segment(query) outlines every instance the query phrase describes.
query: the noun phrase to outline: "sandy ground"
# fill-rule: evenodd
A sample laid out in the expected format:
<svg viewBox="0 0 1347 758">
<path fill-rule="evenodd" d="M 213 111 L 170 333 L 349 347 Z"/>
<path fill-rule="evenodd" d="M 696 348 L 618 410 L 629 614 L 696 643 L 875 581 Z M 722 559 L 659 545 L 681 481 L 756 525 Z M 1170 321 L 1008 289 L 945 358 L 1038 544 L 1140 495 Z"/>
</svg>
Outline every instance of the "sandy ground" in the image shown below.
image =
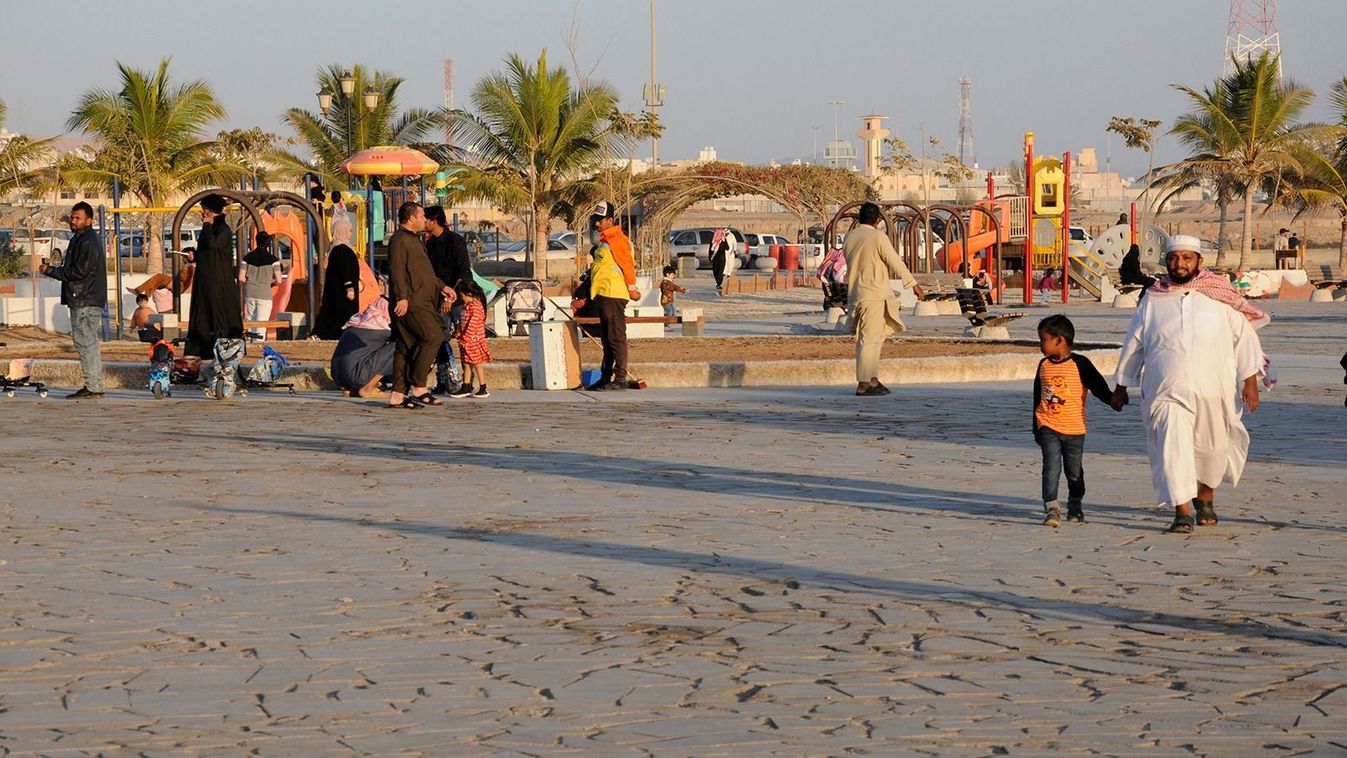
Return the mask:
<svg viewBox="0 0 1347 758">
<path fill-rule="evenodd" d="M 1085 525 L 1039 526 L 1038 455 L 1028 432 L 1026 383 L 900 387 L 891 398 L 856 399 L 845 389 L 647 391 L 618 398 L 520 391 L 408 414 L 319 394 L 218 403 L 188 396 L 150 407 L 139 392 L 118 391 L 98 404 L 20 397 L 0 403 L 6 427 L 0 478 L 0 753 L 547 755 L 1040 754 L 1064 750 L 1110 754 L 1334 754 L 1347 750 L 1341 467 L 1347 451 L 1337 357 L 1285 357 L 1283 383 L 1248 420 L 1255 447 L 1243 483 L 1217 498 L 1222 524 L 1185 537 L 1161 533 L 1169 517 L 1151 504 L 1138 411 L 1091 406 Z"/>
<path fill-rule="evenodd" d="M 810 360 L 854 357 L 854 342 L 850 336 L 826 337 L 669 337 L 661 339 L 632 340 L 630 350 L 639 362 L 695 362 L 741 360 Z M 1006 345 L 918 340 L 914 341 L 891 341 L 885 345 L 884 357 L 891 358 L 978 355 L 1037 351 L 1034 345 Z M 13 347 L 0 348 L 0 358 L 77 358 L 69 339 L 23 330 L 0 330 L 0 342 L 9 342 Z M 324 362 L 330 358 L 334 342 L 271 342 L 288 359 L 305 363 Z M 499 362 L 527 362 L 529 358 L 529 341 L 522 339 L 491 340 L 492 359 Z M 103 359 L 109 361 L 141 361 L 147 359 L 147 344 L 111 341 L 102 347 Z M 582 342 L 582 358 L 588 362 L 600 360 L 601 352 L 597 345 L 587 340 Z"/>
</svg>

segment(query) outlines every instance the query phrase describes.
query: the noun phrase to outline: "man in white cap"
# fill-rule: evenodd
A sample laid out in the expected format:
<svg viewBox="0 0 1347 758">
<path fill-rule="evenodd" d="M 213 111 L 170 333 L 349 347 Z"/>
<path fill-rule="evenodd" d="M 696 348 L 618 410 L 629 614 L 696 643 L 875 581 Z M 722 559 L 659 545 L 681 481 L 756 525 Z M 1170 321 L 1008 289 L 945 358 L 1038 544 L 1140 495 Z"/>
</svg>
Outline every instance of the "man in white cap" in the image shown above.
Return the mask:
<svg viewBox="0 0 1347 758">
<path fill-rule="evenodd" d="M 1221 275 L 1203 269 L 1199 239 L 1185 235 L 1171 236 L 1166 245 L 1166 275 L 1161 275 L 1139 307 L 1124 341 L 1116 374 L 1115 408 L 1127 403 L 1127 387 L 1140 384 L 1150 466 L 1157 502 L 1174 505 L 1175 517 L 1168 532 L 1190 534 L 1196 524 L 1215 525 L 1214 490 L 1225 480 L 1237 485 L 1246 461 L 1249 441 L 1236 400 L 1237 394 L 1250 413 L 1259 405 L 1258 378 L 1265 361 L 1255 328 L 1267 322 L 1267 316 L 1248 304 Z"/>
</svg>

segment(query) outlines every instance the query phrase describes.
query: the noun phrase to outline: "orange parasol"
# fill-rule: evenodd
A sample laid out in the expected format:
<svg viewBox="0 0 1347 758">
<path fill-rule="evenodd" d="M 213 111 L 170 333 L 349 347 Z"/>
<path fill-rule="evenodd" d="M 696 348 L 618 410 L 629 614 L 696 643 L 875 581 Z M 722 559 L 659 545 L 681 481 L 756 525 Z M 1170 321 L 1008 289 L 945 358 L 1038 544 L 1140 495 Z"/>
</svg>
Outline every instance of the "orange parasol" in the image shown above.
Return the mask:
<svg viewBox="0 0 1347 758">
<path fill-rule="evenodd" d="M 357 152 L 342 163 L 343 170 L 352 175 L 375 176 L 413 176 L 430 174 L 439 170 L 439 164 L 423 153 L 411 148 L 396 146 L 377 146 Z"/>
</svg>

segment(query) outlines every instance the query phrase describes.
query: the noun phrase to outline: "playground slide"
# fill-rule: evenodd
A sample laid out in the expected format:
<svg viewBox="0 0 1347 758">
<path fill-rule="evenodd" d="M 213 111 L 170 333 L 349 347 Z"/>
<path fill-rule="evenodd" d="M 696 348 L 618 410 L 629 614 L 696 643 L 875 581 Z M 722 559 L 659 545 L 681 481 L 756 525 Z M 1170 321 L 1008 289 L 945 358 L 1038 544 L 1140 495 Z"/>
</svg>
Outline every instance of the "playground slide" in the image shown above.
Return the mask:
<svg viewBox="0 0 1347 758">
<path fill-rule="evenodd" d="M 983 266 L 982 257 L 971 257 L 995 244 L 997 236 L 996 231 L 988 231 L 972 235 L 966 240 L 961 240 L 949 243 L 937 252 L 937 261 L 946 272 L 958 272 L 961 265 L 965 259 L 966 249 L 971 260 L 969 274 L 975 274 L 981 270 Z"/>
</svg>

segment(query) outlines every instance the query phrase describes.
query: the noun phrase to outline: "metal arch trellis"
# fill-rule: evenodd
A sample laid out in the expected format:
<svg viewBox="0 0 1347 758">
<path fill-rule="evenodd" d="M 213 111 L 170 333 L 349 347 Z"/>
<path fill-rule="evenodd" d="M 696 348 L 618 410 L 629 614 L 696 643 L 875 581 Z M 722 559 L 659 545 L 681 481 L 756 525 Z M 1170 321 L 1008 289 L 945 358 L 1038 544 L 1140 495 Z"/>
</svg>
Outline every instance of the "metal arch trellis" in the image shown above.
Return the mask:
<svg viewBox="0 0 1347 758">
<path fill-rule="evenodd" d="M 201 190 L 187 199 L 179 208 L 174 217 L 172 227 L 172 239 L 176 240 L 180 238 L 182 223 L 188 213 L 205 198 L 213 194 L 219 195 L 240 205 L 256 230 L 265 228 L 258 205 L 264 208 L 284 204 L 303 209 L 318 228 L 318 270 L 306 278 L 311 282 L 306 314 L 310 325 L 314 322 L 316 304 L 321 298 L 327 243 L 327 232 L 315 209 L 300 196 L 292 192 L 274 191 L 249 192 L 224 188 Z M 180 311 L 181 303 L 180 261 L 174 255 L 171 275 L 174 295 L 174 309 Z M 245 226 L 241 223 L 235 231 L 238 235 L 238 245 L 236 249 L 236 267 L 242 256 L 241 248 L 246 244 L 247 237 L 242 233 Z M 308 255 L 305 250 L 304 257 L 306 267 Z"/>
</svg>

